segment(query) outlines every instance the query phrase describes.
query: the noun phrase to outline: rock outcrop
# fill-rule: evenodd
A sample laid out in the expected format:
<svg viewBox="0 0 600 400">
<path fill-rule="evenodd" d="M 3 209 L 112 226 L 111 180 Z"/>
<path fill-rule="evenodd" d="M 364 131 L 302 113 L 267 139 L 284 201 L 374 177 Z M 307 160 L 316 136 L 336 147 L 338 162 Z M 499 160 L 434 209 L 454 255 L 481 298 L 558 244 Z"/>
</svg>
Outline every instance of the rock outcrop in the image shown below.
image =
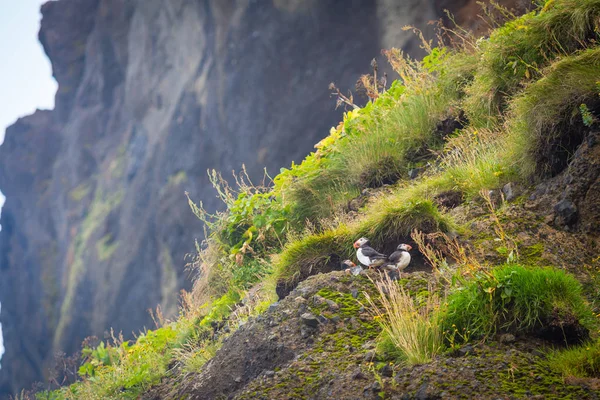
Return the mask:
<svg viewBox="0 0 600 400">
<path fill-rule="evenodd" d="M 340 88 L 351 88 L 381 47 L 396 46 L 418 51 L 417 41 L 400 27 L 407 23 L 422 25 L 428 20 L 437 18 L 448 2 L 289 1 L 181 0 L 60 0 L 44 4 L 40 40 L 52 63 L 54 75 L 59 84 L 54 111 L 41 111 L 17 121 L 7 132 L 5 144 L 0 148 L 0 188 L 7 198 L 0 222 L 0 299 L 6 350 L 0 372 L 0 397 L 43 379 L 55 351 L 75 352 L 88 334 L 103 337 L 111 327 L 128 335 L 152 323 L 146 310 L 160 304 L 167 316 L 176 314 L 179 289 L 189 287 L 189 277 L 184 268 L 186 254 L 194 251 L 194 238 L 201 238 L 202 228 L 185 204 L 184 189 L 211 211 L 219 206 L 205 170 L 213 168 L 225 172 L 239 169 L 244 162 L 251 177 L 261 178 L 264 165 L 270 172 L 302 158 L 339 118 L 326 87 L 334 79 Z"/>
</svg>

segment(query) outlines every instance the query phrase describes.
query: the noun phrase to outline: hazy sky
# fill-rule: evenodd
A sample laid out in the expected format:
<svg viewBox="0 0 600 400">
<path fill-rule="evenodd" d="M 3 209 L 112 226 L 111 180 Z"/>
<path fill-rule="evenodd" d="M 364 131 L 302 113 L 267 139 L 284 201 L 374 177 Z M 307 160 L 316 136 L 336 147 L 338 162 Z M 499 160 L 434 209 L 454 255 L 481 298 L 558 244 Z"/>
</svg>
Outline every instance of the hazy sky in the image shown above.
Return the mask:
<svg viewBox="0 0 600 400">
<path fill-rule="evenodd" d="M 12 124 L 19 117 L 33 113 L 37 109 L 49 109 L 54 107 L 54 95 L 56 91 L 56 83 L 52 77 L 50 64 L 37 38 L 41 16 L 39 11 L 40 7 L 47 0 L 0 0 L 0 145 L 3 141 L 6 127 Z M 0 359 L 4 351 L 1 323 L 0 325 Z M 4 202 L 4 198 L 0 192 L 0 210 Z"/>
<path fill-rule="evenodd" d="M 54 95 L 56 91 L 56 83 L 52 77 L 50 64 L 37 38 L 41 16 L 39 9 L 47 0 L 0 0 L 0 143 L 2 143 L 6 127 L 10 125 L 19 117 L 33 113 L 37 108 L 50 109 L 54 107 Z"/>
</svg>

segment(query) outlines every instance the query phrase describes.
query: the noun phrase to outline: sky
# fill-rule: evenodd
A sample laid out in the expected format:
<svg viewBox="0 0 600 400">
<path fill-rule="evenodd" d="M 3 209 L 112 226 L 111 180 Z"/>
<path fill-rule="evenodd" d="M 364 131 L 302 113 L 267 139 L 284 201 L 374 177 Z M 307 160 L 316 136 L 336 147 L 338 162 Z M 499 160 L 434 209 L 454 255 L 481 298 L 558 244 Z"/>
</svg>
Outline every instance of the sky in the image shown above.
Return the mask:
<svg viewBox="0 0 600 400">
<path fill-rule="evenodd" d="M 39 7 L 48 0 L 0 0 L 0 145 L 4 140 L 5 128 L 14 123 L 19 117 L 31 114 L 37 109 L 53 109 L 55 96 L 57 85 L 51 74 L 51 66 L 37 38 L 41 16 Z M 2 326 L 0 323 L 0 360 L 4 352 L 2 332 Z M 0 210 L 5 201 L 4 197 L 0 191 Z"/>
</svg>

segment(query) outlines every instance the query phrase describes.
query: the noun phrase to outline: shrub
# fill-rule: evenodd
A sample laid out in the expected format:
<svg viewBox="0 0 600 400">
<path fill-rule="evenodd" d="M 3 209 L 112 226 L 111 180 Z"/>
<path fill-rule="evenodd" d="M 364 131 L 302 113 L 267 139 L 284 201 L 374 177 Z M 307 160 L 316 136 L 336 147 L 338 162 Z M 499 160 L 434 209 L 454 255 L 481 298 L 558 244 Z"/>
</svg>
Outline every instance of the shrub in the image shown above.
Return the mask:
<svg viewBox="0 0 600 400">
<path fill-rule="evenodd" d="M 486 274 L 480 274 L 478 279 L 466 283 L 464 287 L 456 289 L 447 297 L 447 306 L 442 315 L 444 330 L 451 335 L 464 333 L 477 338 L 485 338 L 499 331 L 541 335 L 545 337 L 567 341 L 580 341 L 586 338 L 594 323 L 591 311 L 583 298 L 581 285 L 574 277 L 561 270 L 554 268 L 527 268 L 516 265 L 512 265 L 497 268 Z"/>
</svg>

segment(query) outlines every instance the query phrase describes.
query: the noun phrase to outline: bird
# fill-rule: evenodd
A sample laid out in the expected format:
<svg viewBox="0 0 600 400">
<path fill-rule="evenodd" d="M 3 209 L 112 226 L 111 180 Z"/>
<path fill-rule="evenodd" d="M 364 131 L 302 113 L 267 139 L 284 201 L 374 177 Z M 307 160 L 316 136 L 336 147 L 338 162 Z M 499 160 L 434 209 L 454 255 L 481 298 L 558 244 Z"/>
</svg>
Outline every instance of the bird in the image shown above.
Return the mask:
<svg viewBox="0 0 600 400">
<path fill-rule="evenodd" d="M 354 242 L 353 246 L 357 250 L 356 254 L 359 262 L 365 266 L 371 268 L 375 268 L 380 266 L 384 264 L 387 260 L 388 256 L 378 252 L 368 245 L 370 244 L 368 238 L 363 237 Z"/>
<path fill-rule="evenodd" d="M 398 274 L 406 268 L 410 264 L 411 260 L 411 256 L 409 252 L 412 248 L 412 246 L 405 244 L 401 244 L 397 246 L 397 250 L 389 256 L 386 262 L 382 266 L 383 269 L 391 273 L 390 275 L 394 275 Z"/>
<path fill-rule="evenodd" d="M 345 272 L 350 273 L 355 276 L 360 274 L 363 270 L 363 268 L 359 265 L 354 264 L 351 260 L 346 260 L 342 262 L 342 267 L 344 271 Z"/>
</svg>

